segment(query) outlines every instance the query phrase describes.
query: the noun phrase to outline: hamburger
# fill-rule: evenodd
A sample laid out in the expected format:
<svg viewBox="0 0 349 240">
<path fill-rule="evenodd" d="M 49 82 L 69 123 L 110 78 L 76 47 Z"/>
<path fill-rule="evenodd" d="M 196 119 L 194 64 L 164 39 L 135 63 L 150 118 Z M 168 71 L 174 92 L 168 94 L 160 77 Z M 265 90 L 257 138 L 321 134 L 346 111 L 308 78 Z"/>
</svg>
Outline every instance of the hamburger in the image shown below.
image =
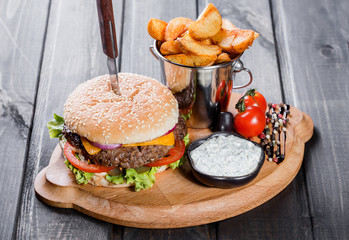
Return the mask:
<svg viewBox="0 0 349 240">
<path fill-rule="evenodd" d="M 100 76 L 79 85 L 69 96 L 64 106 L 64 118 L 54 114 L 54 119 L 47 124 L 51 138 L 58 136 L 67 167 L 74 173 L 78 184 L 89 184 L 106 187 L 124 187 L 134 185 L 136 191 L 152 187 L 155 180 L 155 174 L 165 170 L 170 167 L 174 169 L 182 164 L 185 147 L 185 143 L 189 142 L 185 120 L 179 115 L 178 104 L 176 100 L 169 89 L 156 80 L 145 76 L 128 73 L 119 73 L 119 85 L 121 94 L 117 95 L 112 91 L 109 75 Z"/>
</svg>

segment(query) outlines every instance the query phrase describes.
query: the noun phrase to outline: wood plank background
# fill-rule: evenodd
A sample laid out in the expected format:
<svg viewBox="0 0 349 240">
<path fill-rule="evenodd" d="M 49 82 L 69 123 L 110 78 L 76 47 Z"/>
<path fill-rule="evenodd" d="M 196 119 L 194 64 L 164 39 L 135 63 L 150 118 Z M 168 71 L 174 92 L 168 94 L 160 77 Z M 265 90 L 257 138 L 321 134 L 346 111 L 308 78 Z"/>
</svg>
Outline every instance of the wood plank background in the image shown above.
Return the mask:
<svg viewBox="0 0 349 240">
<path fill-rule="evenodd" d="M 52 208 L 37 200 L 32 186 L 36 175 L 48 162 L 57 141 L 49 139 L 46 124 L 54 112 L 61 115 L 66 97 L 79 83 L 98 75 L 107 73 L 106 61 L 101 46 L 95 1 L 70 0 L 50 1 L 11 1 L 1 0 L 0 8 L 0 148 L 3 171 L 0 176 L 1 188 L 0 239 L 84 239 L 211 239 L 349 239 L 349 164 L 348 160 L 349 134 L 348 111 L 344 111 L 349 97 L 349 2 L 344 0 L 301 1 L 249 0 L 212 0 L 224 18 L 229 18 L 237 27 L 253 29 L 262 34 L 241 59 L 254 75 L 253 86 L 263 93 L 269 102 L 287 102 L 309 114 L 314 121 L 315 131 L 313 138 L 306 146 L 304 164 L 295 180 L 282 192 L 270 201 L 255 209 L 242 215 L 216 223 L 196 227 L 167 230 L 148 230 L 124 227 L 103 222 L 84 215 L 74 210 Z M 160 79 L 158 61 L 149 53 L 148 48 L 152 41 L 146 30 L 147 21 L 152 17 L 167 21 L 178 16 L 196 18 L 209 1 L 113 0 L 120 52 L 119 63 L 121 71 L 138 73 Z M 248 77 L 242 73 L 237 75 L 239 83 Z"/>
<path fill-rule="evenodd" d="M 111 224 L 106 224 L 91 218 L 85 218 L 71 210 L 53 209 L 44 205 L 36 199 L 32 186 L 37 172 L 48 164 L 52 149 L 58 142 L 50 140 L 47 134 L 46 123 L 51 118 L 53 113 L 62 114 L 65 100 L 71 91 L 80 83 L 90 78 L 107 72 L 106 59 L 103 55 L 102 50 L 95 1 L 52 1 L 50 9 L 43 60 L 40 77 L 40 83 L 37 95 L 37 101 L 31 141 L 29 147 L 29 151 L 22 196 L 21 207 L 16 233 L 17 239 L 25 239 L 29 237 L 34 239 L 73 238 L 77 237 L 87 239 L 92 235 L 96 239 L 104 239 L 109 236 L 112 228 Z M 114 2 L 117 29 L 121 29 L 121 13 L 123 8 L 122 1 Z M 89 226 L 83 230 L 81 226 Z"/>
<path fill-rule="evenodd" d="M 349 239 L 349 164 L 348 160 L 349 150 L 349 112 L 345 110 L 349 99 L 349 14 L 349 1 L 310 0 L 312 1 L 272 1 L 272 6 L 275 23 L 275 34 L 279 48 L 278 56 L 286 100 L 310 115 L 314 121 L 315 131 L 313 138 L 307 145 L 308 150 L 304 159 L 304 171 L 310 218 L 314 239 Z M 302 12 L 301 9 L 308 9 Z"/>
<path fill-rule="evenodd" d="M 36 92 L 37 80 L 39 77 L 41 58 L 48 12 L 49 1 L 44 1 L 39 2 L 22 1 L 0 2 L 0 112 L 0 150 L 2 170 L 0 176 L 1 189 L 0 200 L 1 207 L 0 214 L 1 223 L 0 226 L 0 239 L 10 239 L 16 227 L 16 217 L 20 206 L 18 203 L 21 197 L 22 189 L 22 178 L 24 175 L 26 162 L 27 144 L 31 137 L 32 118 L 34 109 Z"/>
</svg>

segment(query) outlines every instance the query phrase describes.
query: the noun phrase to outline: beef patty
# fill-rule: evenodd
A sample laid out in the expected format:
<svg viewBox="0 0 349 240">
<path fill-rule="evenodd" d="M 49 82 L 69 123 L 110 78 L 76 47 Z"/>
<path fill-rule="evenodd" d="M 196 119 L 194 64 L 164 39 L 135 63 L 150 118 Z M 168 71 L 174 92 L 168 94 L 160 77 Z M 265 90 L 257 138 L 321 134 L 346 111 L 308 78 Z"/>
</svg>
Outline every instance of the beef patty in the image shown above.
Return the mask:
<svg viewBox="0 0 349 240">
<path fill-rule="evenodd" d="M 120 147 L 115 149 L 107 150 L 103 150 L 96 154 L 92 155 L 88 154 L 84 148 L 83 153 L 89 160 L 95 163 L 104 166 L 112 166 L 126 168 L 136 168 L 157 160 L 163 157 L 167 154 L 171 147 L 172 146 L 156 145 L 148 145 L 150 146 L 130 147 Z"/>
<path fill-rule="evenodd" d="M 83 146 L 79 135 L 71 132 L 66 125 L 64 125 L 62 133 L 70 144 L 71 144 L 76 148 L 82 149 L 82 154 L 93 163 L 105 166 L 112 166 L 126 168 L 136 168 L 157 160 L 163 157 L 167 154 L 171 147 L 171 146 L 158 145 L 154 145 L 133 147 L 120 147 L 115 149 L 107 150 L 103 150 L 96 154 L 91 155 L 85 150 Z M 185 120 L 180 116 L 179 116 L 177 125 L 174 131 L 175 139 L 178 140 L 182 140 L 187 133 L 187 128 L 185 124 Z"/>
</svg>

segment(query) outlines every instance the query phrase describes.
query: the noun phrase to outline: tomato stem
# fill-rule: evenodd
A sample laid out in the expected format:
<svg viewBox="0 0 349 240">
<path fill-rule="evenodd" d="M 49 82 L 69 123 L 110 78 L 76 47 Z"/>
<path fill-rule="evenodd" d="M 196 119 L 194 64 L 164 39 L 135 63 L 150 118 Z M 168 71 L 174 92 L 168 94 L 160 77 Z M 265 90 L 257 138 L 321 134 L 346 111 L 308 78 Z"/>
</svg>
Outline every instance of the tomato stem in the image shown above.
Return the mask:
<svg viewBox="0 0 349 240">
<path fill-rule="evenodd" d="M 243 95 L 238 101 L 235 106 L 235 107 L 239 112 L 243 112 L 246 110 L 245 101 L 244 103 L 244 99 L 246 96 L 250 96 L 255 100 L 253 101 L 257 102 L 254 97 L 255 95 L 255 93 L 256 89 L 248 89 L 250 90 L 246 91 Z"/>
</svg>

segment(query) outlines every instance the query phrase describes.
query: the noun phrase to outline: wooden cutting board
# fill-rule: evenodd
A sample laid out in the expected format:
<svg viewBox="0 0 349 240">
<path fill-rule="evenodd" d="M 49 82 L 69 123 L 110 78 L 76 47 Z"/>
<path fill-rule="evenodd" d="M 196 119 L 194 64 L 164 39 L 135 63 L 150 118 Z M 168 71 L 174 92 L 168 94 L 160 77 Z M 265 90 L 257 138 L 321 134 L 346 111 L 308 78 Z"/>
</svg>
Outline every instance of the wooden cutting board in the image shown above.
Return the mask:
<svg viewBox="0 0 349 240">
<path fill-rule="evenodd" d="M 266 161 L 257 177 L 246 185 L 231 189 L 221 189 L 208 187 L 198 182 L 191 172 L 188 162 L 180 169 L 172 170 L 170 169 L 156 175 L 156 183 L 151 189 L 135 192 L 130 188 L 112 188 L 96 187 L 89 185 L 78 185 L 72 172 L 65 166 L 62 152 L 58 145 L 53 152 L 49 165 L 38 174 L 35 180 L 35 189 L 37 197 L 43 202 L 52 206 L 64 208 L 73 208 L 85 214 L 107 222 L 126 226 L 142 228 L 173 228 L 194 226 L 222 220 L 244 213 L 264 203 L 282 191 L 296 176 L 302 164 L 305 143 L 311 138 L 313 131 L 313 123 L 310 117 L 296 108 L 291 107 L 290 121 L 287 127 L 286 158 L 281 164 Z M 211 133 L 208 129 L 189 129 L 191 140 L 206 136 Z M 231 103 L 235 103 L 239 95 L 234 93 Z"/>
</svg>

